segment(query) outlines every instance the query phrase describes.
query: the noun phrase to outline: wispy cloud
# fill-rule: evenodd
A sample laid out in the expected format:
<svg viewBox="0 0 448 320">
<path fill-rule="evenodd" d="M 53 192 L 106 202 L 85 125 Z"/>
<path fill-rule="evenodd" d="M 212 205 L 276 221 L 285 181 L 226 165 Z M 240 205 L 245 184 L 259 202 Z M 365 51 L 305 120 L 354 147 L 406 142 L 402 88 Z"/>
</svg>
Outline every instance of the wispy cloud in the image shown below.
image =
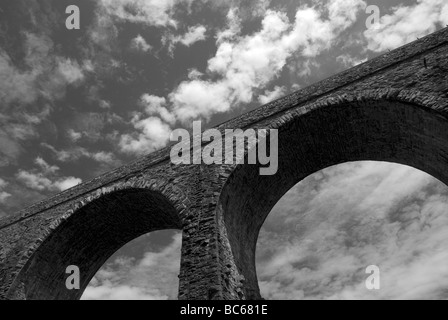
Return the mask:
<svg viewBox="0 0 448 320">
<path fill-rule="evenodd" d="M 286 91 L 286 88 L 284 87 L 277 86 L 271 91 L 267 90 L 262 94 L 259 95 L 258 100 L 261 104 L 266 104 L 284 95 Z"/>
<path fill-rule="evenodd" d="M 195 0 L 101 0 L 100 4 L 108 15 L 118 18 L 118 19 L 136 23 L 140 23 L 152 26 L 165 27 L 169 26 L 176 27 L 177 23 L 173 16 L 175 6 L 182 2 L 187 4 L 192 2 Z"/>
<path fill-rule="evenodd" d="M 26 31 L 25 50 L 25 56 L 24 61 L 27 67 L 25 70 L 18 68 L 13 62 L 10 56 L 4 51 L 0 49 L 0 82 L 4 85 L 0 96 L 0 101 L 4 104 L 8 104 L 12 102 L 18 102 L 24 104 L 29 104 L 35 102 L 37 98 L 42 97 L 51 100 L 63 98 L 65 94 L 65 90 L 68 85 L 76 84 L 83 80 L 86 72 L 86 67 L 71 59 L 61 57 L 55 54 L 53 41 L 46 35 L 37 35 Z"/>
<path fill-rule="evenodd" d="M 61 162 L 75 162 L 81 158 L 88 158 L 96 161 L 102 163 L 113 165 L 118 165 L 120 162 L 113 153 L 109 152 L 102 151 L 98 151 L 92 152 L 83 147 L 75 147 L 64 150 L 58 150 L 54 147 L 46 143 L 42 143 L 42 146 L 50 150 L 54 155 L 57 160 Z"/>
<path fill-rule="evenodd" d="M 277 205 L 266 221 L 258 243 L 257 271 L 263 295 L 270 299 L 393 299 L 444 298 L 444 287 L 448 282 L 448 273 L 443 267 L 448 261 L 448 254 L 444 253 L 443 244 L 448 238 L 448 219 L 444 210 L 448 205 L 446 187 L 429 175 L 411 168 L 392 164 L 366 162 L 343 165 L 327 169 L 308 178 L 289 192 Z M 368 291 L 365 286 L 366 275 L 365 270 L 368 265 L 379 265 L 381 273 L 381 291 Z"/>
<path fill-rule="evenodd" d="M 162 40 L 165 45 L 168 45 L 168 50 L 172 56 L 173 55 L 173 51 L 176 45 L 181 44 L 184 46 L 189 47 L 198 42 L 206 40 L 206 32 L 207 30 L 205 26 L 201 25 L 197 25 L 188 28 L 188 30 L 185 34 L 176 36 L 177 35 L 170 34 L 162 38 Z"/>
<path fill-rule="evenodd" d="M 181 234 L 176 232 L 172 237 L 172 241 L 167 246 L 160 250 L 151 250 L 146 252 L 142 259 L 138 259 L 123 257 L 117 257 L 111 262 L 106 264 L 95 276 L 83 294 L 82 299 L 87 300 L 160 300 L 177 299 L 178 278 L 180 262 Z M 173 233 L 169 231 L 164 233 Z"/>
<path fill-rule="evenodd" d="M 39 191 L 62 191 L 68 189 L 81 183 L 83 181 L 81 179 L 73 177 L 61 177 L 56 173 L 59 171 L 59 167 L 50 165 L 42 158 L 39 157 L 35 159 L 35 163 L 38 167 L 38 169 L 34 169 L 30 171 L 24 170 L 19 170 L 16 176 L 17 180 L 22 183 L 27 187 L 34 190 Z"/>
<path fill-rule="evenodd" d="M 9 184 L 6 181 L 0 178 L 0 204 L 3 204 L 11 195 L 11 194 L 2 190 Z"/>
</svg>

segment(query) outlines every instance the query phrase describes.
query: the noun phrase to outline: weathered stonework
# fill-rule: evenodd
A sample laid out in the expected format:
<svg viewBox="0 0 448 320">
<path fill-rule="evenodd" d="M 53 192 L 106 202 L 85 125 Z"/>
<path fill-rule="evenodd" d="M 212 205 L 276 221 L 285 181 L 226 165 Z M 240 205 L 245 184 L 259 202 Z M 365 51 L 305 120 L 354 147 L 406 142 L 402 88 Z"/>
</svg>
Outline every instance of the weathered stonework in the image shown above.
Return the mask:
<svg viewBox="0 0 448 320">
<path fill-rule="evenodd" d="M 142 234 L 156 230 L 176 228 L 183 231 L 179 299 L 261 299 L 255 268 L 255 248 L 259 230 L 273 206 L 291 187 L 307 176 L 326 167 L 349 161 L 368 160 L 387 161 L 406 164 L 422 170 L 448 184 L 448 28 L 438 32 L 222 124 L 217 128 L 275 128 L 279 130 L 279 172 L 273 176 L 260 176 L 257 165 L 172 165 L 169 159 L 168 147 L 53 197 L 0 221 L 0 299 L 77 299 L 84 290 L 70 291 L 65 288 L 65 268 L 72 264 L 80 266 L 83 289 L 109 256 L 126 243 Z"/>
</svg>

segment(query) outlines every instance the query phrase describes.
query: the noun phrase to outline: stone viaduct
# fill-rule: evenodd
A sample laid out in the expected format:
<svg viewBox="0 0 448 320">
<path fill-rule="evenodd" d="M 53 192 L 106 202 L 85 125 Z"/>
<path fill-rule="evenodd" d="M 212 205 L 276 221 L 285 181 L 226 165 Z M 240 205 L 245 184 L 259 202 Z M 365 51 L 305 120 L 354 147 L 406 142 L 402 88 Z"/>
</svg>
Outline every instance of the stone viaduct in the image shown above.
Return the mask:
<svg viewBox="0 0 448 320">
<path fill-rule="evenodd" d="M 401 163 L 420 169 L 448 184 L 448 27 L 426 37 L 327 79 L 218 126 L 220 130 L 227 128 L 256 128 L 279 129 L 279 162 L 277 175 L 260 177 L 258 165 L 173 165 L 169 157 L 170 149 L 166 148 L 25 209 L 0 221 L 0 299 L 78 299 L 96 272 L 115 251 L 138 236 L 155 230 L 178 229 L 183 232 L 179 293 L 179 299 L 260 299 L 255 264 L 255 250 L 259 230 L 273 206 L 294 185 L 309 175 L 326 167 L 349 161 L 371 160 Z M 66 269 L 70 265 L 78 265 L 81 271 L 81 290 L 69 290 L 65 287 Z"/>
</svg>

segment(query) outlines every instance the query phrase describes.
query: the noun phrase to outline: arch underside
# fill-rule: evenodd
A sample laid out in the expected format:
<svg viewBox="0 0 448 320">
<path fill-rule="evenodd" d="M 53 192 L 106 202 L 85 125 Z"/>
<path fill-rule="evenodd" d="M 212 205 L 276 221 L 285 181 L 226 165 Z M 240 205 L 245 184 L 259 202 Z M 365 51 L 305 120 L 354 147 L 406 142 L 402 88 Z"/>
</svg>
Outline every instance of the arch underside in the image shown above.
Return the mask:
<svg viewBox="0 0 448 320">
<path fill-rule="evenodd" d="M 73 213 L 69 218 L 61 223 L 42 243 L 23 268 L 17 277 L 9 294 L 11 298 L 16 298 L 20 294 L 21 298 L 43 300 L 48 299 L 79 299 L 92 278 L 109 257 L 128 242 L 148 232 L 167 229 L 182 229 L 178 213 L 170 202 L 161 194 L 144 189 L 127 189 L 105 195 L 89 203 Z M 65 282 L 67 277 L 66 268 L 71 265 L 79 266 L 81 275 L 80 284 L 81 290 L 67 290 Z"/>
<path fill-rule="evenodd" d="M 424 171 L 448 185 L 448 120 L 436 111 L 407 103 L 382 100 L 346 103 L 317 108 L 304 114 L 296 116 L 286 123 L 279 126 L 279 161 L 277 174 L 270 176 L 260 176 L 258 166 L 238 166 L 232 174 L 223 190 L 217 212 L 223 214 L 230 243 L 237 267 L 246 279 L 246 295 L 250 298 L 260 298 L 255 265 L 255 256 L 256 244 L 260 228 L 271 210 L 284 194 L 296 184 L 308 176 L 327 167 L 350 161 L 385 161 L 407 165 Z"/>
</svg>

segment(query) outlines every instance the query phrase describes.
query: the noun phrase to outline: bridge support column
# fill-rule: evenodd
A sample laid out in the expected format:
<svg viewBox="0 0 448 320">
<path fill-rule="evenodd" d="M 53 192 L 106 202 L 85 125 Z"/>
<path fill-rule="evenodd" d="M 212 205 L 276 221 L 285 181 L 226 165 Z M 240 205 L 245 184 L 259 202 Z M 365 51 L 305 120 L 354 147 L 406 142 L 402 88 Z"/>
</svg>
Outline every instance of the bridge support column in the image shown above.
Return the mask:
<svg viewBox="0 0 448 320">
<path fill-rule="evenodd" d="M 244 279 L 237 270 L 227 236 L 223 218 L 217 205 L 222 185 L 228 175 L 222 167 L 208 166 L 202 166 L 196 182 L 196 192 L 191 200 L 194 204 L 186 215 L 184 220 L 182 253 L 179 292 L 179 299 L 184 300 L 235 300 L 248 298 L 244 289 Z"/>
</svg>

